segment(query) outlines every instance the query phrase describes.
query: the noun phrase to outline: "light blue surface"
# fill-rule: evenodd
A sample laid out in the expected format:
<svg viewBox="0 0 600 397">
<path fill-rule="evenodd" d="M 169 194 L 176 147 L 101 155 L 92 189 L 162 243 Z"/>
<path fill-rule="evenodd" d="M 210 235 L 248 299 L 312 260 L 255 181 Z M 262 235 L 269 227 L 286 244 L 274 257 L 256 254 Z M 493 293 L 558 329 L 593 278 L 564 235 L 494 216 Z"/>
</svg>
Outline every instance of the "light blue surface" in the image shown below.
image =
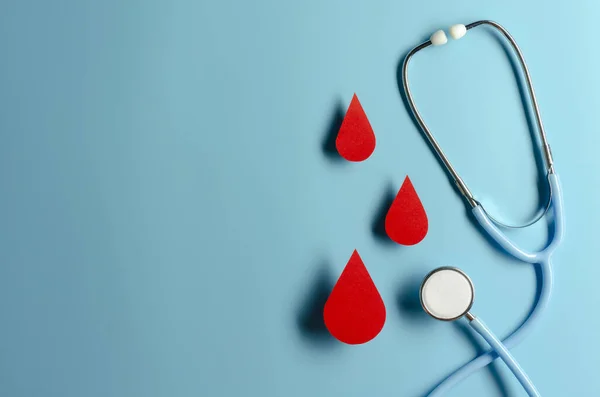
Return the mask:
<svg viewBox="0 0 600 397">
<path fill-rule="evenodd" d="M 564 192 L 567 233 L 554 258 L 556 285 L 548 310 L 528 339 L 513 351 L 544 397 L 592 395 L 600 388 L 600 348 L 596 345 L 600 296 L 596 255 L 600 178 L 597 167 L 600 52 L 596 51 L 598 2 L 482 1 L 325 1 L 283 2 L 260 0 L 250 2 L 159 0 L 133 1 L 2 1 L 0 16 L 0 332 L 0 395 L 64 397 L 125 396 L 288 396 L 421 396 L 483 346 L 465 324 L 450 325 L 427 318 L 416 306 L 417 285 L 429 270 L 442 265 L 460 266 L 473 279 L 477 292 L 474 309 L 501 338 L 517 326 L 529 311 L 536 291 L 533 267 L 506 256 L 483 237 L 402 103 L 396 71 L 405 53 L 439 27 L 486 18 L 497 20 L 514 35 L 528 62 Z M 434 51 L 424 51 L 411 65 L 411 85 L 419 108 L 464 179 L 489 210 L 511 221 L 525 220 L 541 206 L 531 140 L 511 65 L 493 37 L 482 30 Z M 356 247 L 386 302 L 389 317 L 381 334 L 367 345 L 351 347 L 330 340 L 311 316 Z M 408 173 L 420 195 L 431 222 L 428 237 L 416 247 L 396 247 L 377 238 L 372 229 L 387 195 L 395 193 Z M 364 163 L 347 164 L 324 154 L 323 145 L 339 105 L 343 111 L 356 91 L 379 139 L 375 154 Z M 500 362 L 461 383 L 448 396 L 520 396 L 524 391 Z M 535 251 L 545 244 L 548 230 L 543 222 L 525 231 L 510 234 L 520 245 Z"/>
</svg>

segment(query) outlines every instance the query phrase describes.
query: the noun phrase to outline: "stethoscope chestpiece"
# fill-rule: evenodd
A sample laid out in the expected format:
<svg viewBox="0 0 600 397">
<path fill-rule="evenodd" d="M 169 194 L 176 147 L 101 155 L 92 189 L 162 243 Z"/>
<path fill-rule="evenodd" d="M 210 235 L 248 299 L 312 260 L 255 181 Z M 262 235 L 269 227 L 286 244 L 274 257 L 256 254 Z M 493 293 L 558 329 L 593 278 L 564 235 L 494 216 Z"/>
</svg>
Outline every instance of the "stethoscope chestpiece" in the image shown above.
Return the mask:
<svg viewBox="0 0 600 397">
<path fill-rule="evenodd" d="M 436 319 L 444 321 L 452 321 L 460 318 L 464 316 L 471 317 L 469 313 L 474 301 L 474 287 L 472 282 L 468 276 L 460 269 L 453 267 L 440 267 L 429 273 L 425 278 L 420 289 L 420 301 L 423 308 L 429 315 Z"/>
</svg>

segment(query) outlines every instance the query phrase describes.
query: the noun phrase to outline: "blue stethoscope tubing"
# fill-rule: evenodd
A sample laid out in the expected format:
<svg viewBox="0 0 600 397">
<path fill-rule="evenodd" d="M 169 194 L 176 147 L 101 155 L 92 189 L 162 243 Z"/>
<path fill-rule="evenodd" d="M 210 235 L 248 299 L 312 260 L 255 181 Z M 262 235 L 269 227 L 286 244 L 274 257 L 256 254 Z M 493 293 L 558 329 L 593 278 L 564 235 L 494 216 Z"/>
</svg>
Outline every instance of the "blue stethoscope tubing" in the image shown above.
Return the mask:
<svg viewBox="0 0 600 397">
<path fill-rule="evenodd" d="M 475 217 L 484 230 L 507 252 L 519 260 L 540 266 L 541 280 L 539 284 L 539 298 L 527 319 L 505 339 L 500 343 L 480 320 L 476 318 L 469 323 L 495 350 L 483 354 L 464 365 L 446 378 L 430 393 L 428 397 L 438 397 L 443 395 L 455 385 L 501 356 L 518 379 L 530 396 L 540 396 L 520 367 L 516 370 L 508 363 L 511 359 L 507 357 L 508 350 L 519 344 L 528 334 L 537 322 L 547 306 L 550 299 L 553 283 L 553 275 L 551 259 L 552 255 L 563 239 L 565 226 L 564 217 L 563 199 L 558 175 L 554 173 L 548 176 L 552 196 L 553 226 L 553 237 L 545 249 L 539 252 L 529 252 L 519 247 L 506 236 L 491 220 L 480 205 L 472 210 Z"/>
<path fill-rule="evenodd" d="M 507 347 L 502 343 L 482 321 L 478 318 L 474 318 L 470 323 L 473 329 L 482 336 L 505 363 L 521 384 L 530 397 L 540 397 L 540 394 L 535 387 L 532 381 L 514 358 Z"/>
<path fill-rule="evenodd" d="M 519 260 L 539 266 L 541 275 L 541 280 L 539 284 L 539 298 L 527 319 L 505 339 L 501 342 L 508 350 L 521 343 L 538 321 L 548 304 L 553 286 L 553 275 L 551 259 L 552 255 L 563 239 L 565 226 L 562 192 L 558 175 L 554 173 L 547 176 L 551 188 L 553 220 L 553 236 L 546 248 L 539 252 L 529 252 L 519 247 L 506 236 L 491 220 L 480 204 L 471 211 L 479 223 L 488 234 L 507 252 Z M 495 351 L 488 352 L 481 355 L 464 365 L 446 378 L 430 393 L 428 397 L 439 397 L 449 391 L 452 387 L 480 369 L 486 366 L 499 357 L 498 348 L 492 345 Z M 482 333 L 475 319 L 469 323 L 489 343 L 490 342 Z M 529 394 L 535 396 L 540 394 Z"/>
<path fill-rule="evenodd" d="M 528 317 L 505 339 L 501 342 L 479 318 L 469 318 L 471 327 L 486 340 L 493 350 L 482 354 L 464 365 L 447 377 L 430 392 L 429 397 L 439 397 L 446 393 L 455 385 L 480 369 L 488 365 L 497 358 L 501 357 L 520 382 L 529 395 L 534 397 L 540 395 L 522 369 L 508 351 L 523 341 L 538 321 L 548 304 L 553 286 L 553 276 L 551 260 L 552 255 L 563 239 L 565 226 L 563 199 L 559 178 L 555 172 L 551 151 L 547 141 L 530 75 L 522 54 L 515 41 L 505 28 L 493 21 L 483 20 L 466 25 L 466 31 L 483 24 L 496 29 L 509 41 L 519 60 L 527 85 L 539 133 L 547 171 L 547 177 L 550 189 L 550 196 L 546 211 L 552 208 L 553 220 L 553 233 L 545 249 L 538 252 L 532 252 L 522 249 L 504 234 L 497 225 L 505 226 L 490 216 L 475 198 L 452 165 L 420 115 L 413 100 L 408 83 L 408 64 L 412 56 L 419 51 L 432 45 L 445 44 L 443 40 L 437 44 L 429 40 L 412 49 L 405 58 L 402 75 L 404 89 L 407 101 L 415 118 L 431 145 L 438 155 L 461 193 L 471 206 L 474 217 L 485 231 L 496 243 L 512 256 L 524 262 L 533 264 L 539 267 L 541 276 L 538 286 L 539 290 L 538 298 Z M 529 226 L 543 217 L 544 213 L 525 226 Z"/>
</svg>

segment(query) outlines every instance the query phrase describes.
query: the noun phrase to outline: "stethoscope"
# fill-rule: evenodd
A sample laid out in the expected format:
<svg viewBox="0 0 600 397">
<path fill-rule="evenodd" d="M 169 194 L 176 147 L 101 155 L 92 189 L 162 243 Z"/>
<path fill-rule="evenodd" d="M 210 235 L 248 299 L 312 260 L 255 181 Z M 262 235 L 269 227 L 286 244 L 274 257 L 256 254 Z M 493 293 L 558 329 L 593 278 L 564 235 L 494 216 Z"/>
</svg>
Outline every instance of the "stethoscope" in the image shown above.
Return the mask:
<svg viewBox="0 0 600 397">
<path fill-rule="evenodd" d="M 519 260 L 539 266 L 541 274 L 539 285 L 539 296 L 529 316 L 502 342 L 486 327 L 484 323 L 470 312 L 474 297 L 474 287 L 468 276 L 459 269 L 448 267 L 439 268 L 427 275 L 420 288 L 421 303 L 425 311 L 436 319 L 450 321 L 465 317 L 474 330 L 484 338 L 492 348 L 491 351 L 480 355 L 451 374 L 445 379 L 430 393 L 429 397 L 441 396 L 459 382 L 499 357 L 504 361 L 530 396 L 540 396 L 534 385 L 508 350 L 520 343 L 531 330 L 547 306 L 550 296 L 553 282 L 551 256 L 561 241 L 564 233 L 564 219 L 562 195 L 558 176 L 555 172 L 551 151 L 541 118 L 529 71 L 519 47 L 507 30 L 497 23 L 489 20 L 482 20 L 466 25 L 458 24 L 448 28 L 452 38 L 459 39 L 465 35 L 468 30 L 481 25 L 488 25 L 499 31 L 510 43 L 520 62 L 526 81 L 533 108 L 542 146 L 550 191 L 548 205 L 533 221 L 521 226 L 511 226 L 503 224 L 492 217 L 474 196 L 447 157 L 425 123 L 414 102 L 408 83 L 408 65 L 412 57 L 418 52 L 430 46 L 444 45 L 448 41 L 443 30 L 439 30 L 432 35 L 429 40 L 413 48 L 407 55 L 404 61 L 402 73 L 403 86 L 408 103 L 417 122 L 461 193 L 471 208 L 474 216 L 485 231 L 506 251 Z M 530 226 L 542 218 L 551 207 L 554 217 L 554 233 L 545 249 L 538 252 L 530 252 L 518 247 L 498 227 L 520 228 Z"/>
</svg>

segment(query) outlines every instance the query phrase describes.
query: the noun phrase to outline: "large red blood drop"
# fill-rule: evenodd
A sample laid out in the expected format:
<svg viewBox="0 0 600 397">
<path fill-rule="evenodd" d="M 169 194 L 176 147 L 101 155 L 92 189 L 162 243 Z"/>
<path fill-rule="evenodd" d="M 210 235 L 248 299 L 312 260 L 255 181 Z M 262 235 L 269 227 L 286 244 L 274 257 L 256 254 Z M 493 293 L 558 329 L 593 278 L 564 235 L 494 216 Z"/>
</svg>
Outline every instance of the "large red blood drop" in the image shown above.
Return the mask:
<svg viewBox="0 0 600 397">
<path fill-rule="evenodd" d="M 365 343 L 376 337 L 383 328 L 386 318 L 386 310 L 382 299 L 361 258 L 356 250 L 355 250 L 334 287 L 324 307 L 324 319 L 326 327 L 333 336 L 342 342 L 353 345 Z"/>
</svg>

